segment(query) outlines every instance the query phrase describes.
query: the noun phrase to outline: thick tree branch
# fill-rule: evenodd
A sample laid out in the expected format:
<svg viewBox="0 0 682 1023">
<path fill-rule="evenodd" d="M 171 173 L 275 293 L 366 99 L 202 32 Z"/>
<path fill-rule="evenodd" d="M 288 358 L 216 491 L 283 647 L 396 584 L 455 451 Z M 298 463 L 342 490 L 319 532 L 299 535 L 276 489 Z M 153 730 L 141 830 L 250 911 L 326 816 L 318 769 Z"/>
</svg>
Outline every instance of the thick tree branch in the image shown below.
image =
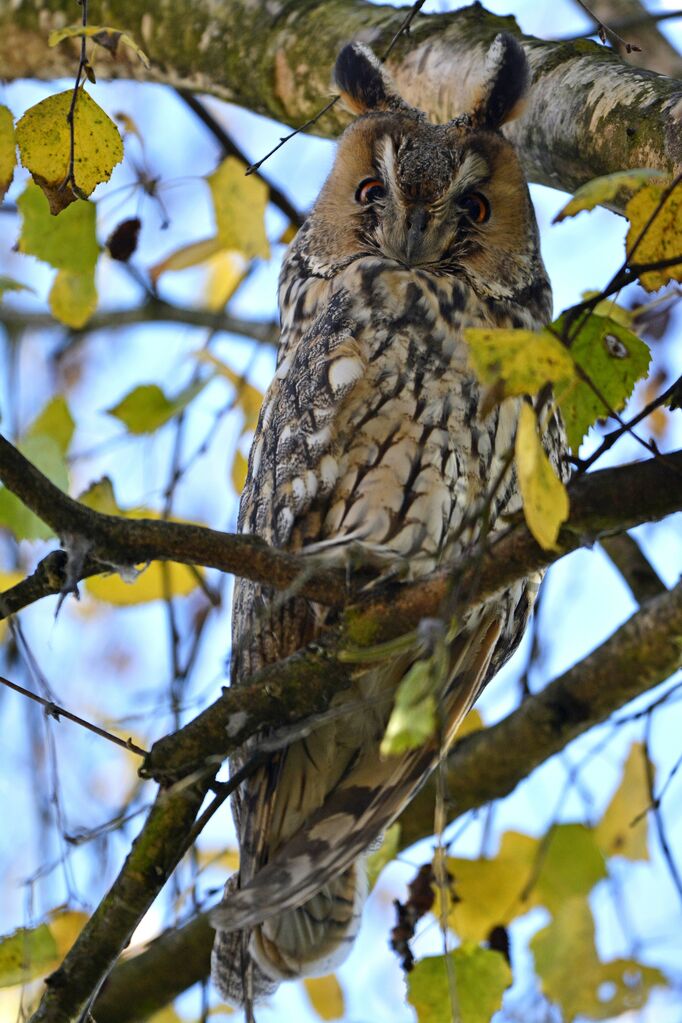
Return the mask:
<svg viewBox="0 0 682 1023">
<path fill-rule="evenodd" d="M 362 0 L 327 0 L 322 4 L 291 0 L 285 5 L 264 0 L 234 0 L 219 5 L 207 0 L 171 0 L 152 9 L 130 0 L 107 0 L 108 23 L 125 27 L 141 44 L 152 60 L 152 72 L 123 53 L 114 58 L 97 52 L 97 76 L 149 78 L 178 87 L 210 93 L 288 123 L 299 124 L 313 116 L 329 97 L 331 69 L 340 46 L 351 38 L 361 38 L 382 52 L 404 18 L 404 11 Z M 630 67 L 610 51 L 591 42 L 555 43 L 524 39 L 534 75 L 534 85 L 524 114 L 508 131 L 520 149 L 530 180 L 571 191 L 594 176 L 632 167 L 651 166 L 672 173 L 682 162 L 682 87 L 673 80 Z M 399 39 L 388 64 L 406 98 L 438 120 L 450 119 L 470 105 L 471 94 L 482 74 L 484 53 L 495 34 L 503 29 L 518 34 L 514 19 L 495 17 L 477 4 L 443 15 L 420 15 L 412 25 L 410 37 Z M 47 48 L 48 33 L 73 17 L 71 0 L 20 0 L 0 10 L 0 65 L 6 78 L 71 76 L 75 45 Z M 338 105 L 315 126 L 323 134 L 336 134 L 344 120 Z"/>
<path fill-rule="evenodd" d="M 578 736 L 603 721 L 641 693 L 666 680 L 682 664 L 682 585 L 656 598 L 621 627 L 590 656 L 526 701 L 500 723 L 456 742 L 448 760 L 447 788 L 449 809 L 448 820 L 454 820 L 468 810 L 507 795 L 536 768 Z M 178 929 L 166 932 L 141 954 L 116 966 L 94 1009 L 98 1023 L 127 1023 L 146 1018 L 186 988 L 207 976 L 212 932 L 204 915 Z M 412 802 L 401 818 L 401 843 L 404 848 L 433 833 L 436 783 L 430 782 Z"/>
</svg>

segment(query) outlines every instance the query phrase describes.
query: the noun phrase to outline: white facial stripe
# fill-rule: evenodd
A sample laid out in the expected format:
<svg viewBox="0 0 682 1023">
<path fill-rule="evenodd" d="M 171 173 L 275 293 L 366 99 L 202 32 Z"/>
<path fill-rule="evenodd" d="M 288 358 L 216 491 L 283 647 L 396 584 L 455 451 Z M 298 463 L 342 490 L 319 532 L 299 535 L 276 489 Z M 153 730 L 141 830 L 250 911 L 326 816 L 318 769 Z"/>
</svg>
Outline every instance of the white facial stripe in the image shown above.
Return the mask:
<svg viewBox="0 0 682 1023">
<path fill-rule="evenodd" d="M 469 152 L 466 156 L 462 164 L 459 169 L 450 191 L 449 195 L 461 194 L 469 190 L 474 186 L 478 184 L 490 174 L 490 169 L 487 161 L 481 154 L 474 152 Z"/>
<path fill-rule="evenodd" d="M 398 193 L 395 160 L 395 150 L 393 140 L 390 135 L 386 135 L 380 140 L 377 153 L 377 161 L 384 183 L 391 191 L 394 195 Z"/>
</svg>

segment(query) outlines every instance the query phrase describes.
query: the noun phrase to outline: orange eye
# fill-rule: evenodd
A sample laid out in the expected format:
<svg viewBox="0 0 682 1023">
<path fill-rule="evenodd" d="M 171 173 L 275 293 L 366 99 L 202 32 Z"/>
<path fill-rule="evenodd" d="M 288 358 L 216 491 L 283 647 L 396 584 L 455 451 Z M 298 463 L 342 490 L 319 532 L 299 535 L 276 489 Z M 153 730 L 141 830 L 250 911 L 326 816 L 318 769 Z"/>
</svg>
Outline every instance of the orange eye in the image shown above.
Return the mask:
<svg viewBox="0 0 682 1023">
<path fill-rule="evenodd" d="M 490 204 L 484 195 L 477 192 L 471 192 L 464 196 L 460 201 L 460 205 L 467 215 L 474 223 L 483 224 L 489 219 L 491 212 Z"/>
<path fill-rule="evenodd" d="M 359 185 L 355 194 L 355 200 L 363 205 L 367 205 L 377 200 L 382 199 L 385 195 L 385 189 L 382 181 L 375 178 L 369 178 L 363 180 Z"/>
</svg>

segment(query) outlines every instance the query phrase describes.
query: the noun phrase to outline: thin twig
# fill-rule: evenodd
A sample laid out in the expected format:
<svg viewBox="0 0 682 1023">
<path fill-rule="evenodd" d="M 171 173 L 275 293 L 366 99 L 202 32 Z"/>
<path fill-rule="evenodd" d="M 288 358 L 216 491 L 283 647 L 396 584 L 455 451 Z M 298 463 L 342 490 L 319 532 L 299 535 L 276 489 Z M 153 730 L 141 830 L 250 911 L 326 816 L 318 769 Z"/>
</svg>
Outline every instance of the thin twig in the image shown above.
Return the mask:
<svg viewBox="0 0 682 1023">
<path fill-rule="evenodd" d="M 86 50 L 86 37 L 84 33 L 81 38 L 80 56 L 71 103 L 66 119 L 69 126 L 69 163 L 66 177 L 59 187 L 60 192 L 70 186 L 75 196 L 82 196 L 81 191 L 76 183 L 74 174 L 75 158 L 75 113 L 83 72 L 88 64 Z M 82 6 L 82 25 L 85 30 L 87 26 L 88 9 L 87 11 L 88 0 L 76 0 Z"/>
<path fill-rule="evenodd" d="M 148 752 L 133 742 L 131 738 L 125 740 L 86 720 L 58 705 L 54 701 L 46 699 L 32 692 L 0 675 L 0 683 L 18 692 L 43 706 L 47 715 L 58 721 L 62 717 L 68 719 L 107 740 L 143 758 L 148 757 Z"/>
<path fill-rule="evenodd" d="M 579 5 L 593 20 L 596 23 L 599 37 L 602 43 L 606 43 L 608 37 L 617 43 L 617 45 L 623 47 L 628 54 L 632 52 L 641 52 L 641 47 L 635 44 L 630 43 L 625 40 L 616 32 L 599 19 L 582 0 L 575 0 Z"/>
</svg>

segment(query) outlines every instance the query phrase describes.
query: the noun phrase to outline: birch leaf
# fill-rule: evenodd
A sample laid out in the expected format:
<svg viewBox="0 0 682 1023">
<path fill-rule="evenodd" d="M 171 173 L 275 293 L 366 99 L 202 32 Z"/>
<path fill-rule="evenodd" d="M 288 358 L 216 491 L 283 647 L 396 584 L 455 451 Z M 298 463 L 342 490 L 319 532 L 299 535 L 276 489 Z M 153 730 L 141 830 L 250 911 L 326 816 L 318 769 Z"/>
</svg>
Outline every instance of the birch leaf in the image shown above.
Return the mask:
<svg viewBox="0 0 682 1023">
<path fill-rule="evenodd" d="M 16 160 L 15 137 L 14 125 L 12 113 L 6 106 L 0 105 L 0 202 L 3 199 L 12 182 Z"/>
<path fill-rule="evenodd" d="M 515 445 L 516 465 L 525 518 L 530 531 L 543 549 L 554 549 L 561 525 L 569 516 L 569 501 L 565 487 L 556 474 L 543 448 L 538 434 L 535 412 L 525 401 L 521 406 Z"/>
<path fill-rule="evenodd" d="M 643 185 L 664 179 L 665 175 L 660 171 L 649 168 L 637 168 L 632 170 L 622 171 L 595 178 L 581 186 L 575 193 L 573 197 L 554 217 L 552 223 L 557 223 L 584 210 L 591 210 L 597 206 L 611 201 L 624 192 L 632 192 L 638 189 Z"/>
<path fill-rule="evenodd" d="M 246 176 L 246 166 L 235 157 L 229 155 L 207 179 L 213 199 L 218 235 L 224 249 L 240 251 L 247 258 L 260 257 L 265 259 L 269 258 L 269 246 L 265 232 L 264 217 L 269 194 L 267 185 L 254 175 Z"/>
<path fill-rule="evenodd" d="M 55 278 L 48 297 L 50 308 L 55 318 L 66 325 L 74 329 L 79 329 L 85 326 L 97 307 L 98 297 L 95 281 L 94 270 L 78 273 L 67 270 L 59 270 Z"/>
<path fill-rule="evenodd" d="M 635 264 L 652 263 L 680 256 L 676 263 L 668 267 L 642 273 L 639 279 L 642 286 L 648 292 L 656 291 L 671 280 L 682 281 L 682 187 L 679 181 L 677 185 L 656 214 L 665 190 L 663 185 L 650 185 L 637 192 L 629 202 L 625 211 L 630 224 L 626 240 L 626 252 Z M 635 249 L 635 244 L 654 212 L 656 216 Z"/>
</svg>

